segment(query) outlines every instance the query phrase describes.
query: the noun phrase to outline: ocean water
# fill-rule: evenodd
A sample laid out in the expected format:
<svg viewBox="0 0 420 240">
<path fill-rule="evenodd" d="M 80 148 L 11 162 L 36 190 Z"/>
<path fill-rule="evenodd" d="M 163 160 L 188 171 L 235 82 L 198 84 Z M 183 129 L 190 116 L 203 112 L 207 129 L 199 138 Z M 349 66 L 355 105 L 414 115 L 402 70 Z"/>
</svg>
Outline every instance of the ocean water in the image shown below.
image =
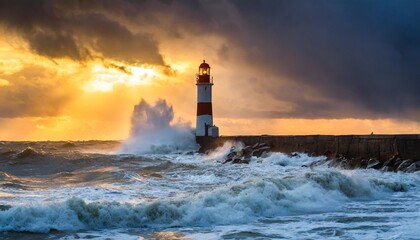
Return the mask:
<svg viewBox="0 0 420 240">
<path fill-rule="evenodd" d="M 229 151 L 230 144 L 207 155 L 186 150 L 128 154 L 119 151 L 120 143 L 107 141 L 75 142 L 73 146 L 64 142 L 0 142 L 0 239 L 251 239 L 420 239 L 420 173 L 396 173 L 373 170 L 343 170 L 322 165 L 310 168 L 305 166 L 323 157 L 310 157 L 304 154 L 292 158 L 280 153 L 272 153 L 264 158 L 253 158 L 250 164 L 221 164 L 224 155 Z M 16 154 L 29 146 L 38 153 L 19 158 Z"/>
</svg>

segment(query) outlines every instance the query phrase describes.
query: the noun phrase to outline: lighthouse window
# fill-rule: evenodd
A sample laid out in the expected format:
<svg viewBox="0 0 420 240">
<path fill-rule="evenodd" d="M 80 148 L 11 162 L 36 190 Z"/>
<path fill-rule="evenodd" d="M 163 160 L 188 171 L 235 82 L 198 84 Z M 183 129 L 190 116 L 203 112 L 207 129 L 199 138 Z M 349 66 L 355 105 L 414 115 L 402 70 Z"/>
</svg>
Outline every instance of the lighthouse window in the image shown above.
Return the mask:
<svg viewBox="0 0 420 240">
<path fill-rule="evenodd" d="M 200 73 L 198 74 L 203 75 L 209 75 L 210 73 L 210 69 L 208 68 L 200 68 Z"/>
</svg>

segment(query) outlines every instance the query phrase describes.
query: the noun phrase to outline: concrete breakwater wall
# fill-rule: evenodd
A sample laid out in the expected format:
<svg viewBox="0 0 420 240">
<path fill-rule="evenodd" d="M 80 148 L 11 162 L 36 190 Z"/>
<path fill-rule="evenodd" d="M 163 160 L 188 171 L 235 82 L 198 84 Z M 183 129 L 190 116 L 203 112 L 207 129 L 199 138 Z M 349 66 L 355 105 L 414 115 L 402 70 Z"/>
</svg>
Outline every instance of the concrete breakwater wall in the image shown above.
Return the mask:
<svg viewBox="0 0 420 240">
<path fill-rule="evenodd" d="M 399 158 L 404 159 L 420 160 L 420 134 L 414 134 L 410 135 L 320 135 L 290 136 L 273 136 L 269 135 L 255 136 L 222 136 L 218 138 L 206 137 L 197 137 L 197 142 L 201 147 L 200 151 L 205 152 L 216 148 L 223 145 L 226 141 L 238 141 L 242 142 L 246 145 L 254 145 L 255 143 L 262 142 L 266 143 L 270 146 L 272 151 L 287 153 L 298 152 L 304 152 L 318 156 L 322 155 L 326 155 L 330 157 L 337 157 L 341 155 L 346 158 L 376 158 L 381 161 L 383 161 L 398 155 Z"/>
</svg>

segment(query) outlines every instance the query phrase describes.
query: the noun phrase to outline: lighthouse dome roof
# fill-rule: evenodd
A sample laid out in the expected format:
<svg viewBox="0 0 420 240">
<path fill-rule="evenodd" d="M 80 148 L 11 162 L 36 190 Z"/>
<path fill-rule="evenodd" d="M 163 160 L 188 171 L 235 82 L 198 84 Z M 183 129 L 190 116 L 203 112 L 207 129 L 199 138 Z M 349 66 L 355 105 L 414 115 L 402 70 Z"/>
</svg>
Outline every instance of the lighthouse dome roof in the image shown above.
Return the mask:
<svg viewBox="0 0 420 240">
<path fill-rule="evenodd" d="M 206 63 L 204 59 L 203 61 L 204 62 L 200 64 L 199 68 L 210 68 L 209 64 Z"/>
</svg>

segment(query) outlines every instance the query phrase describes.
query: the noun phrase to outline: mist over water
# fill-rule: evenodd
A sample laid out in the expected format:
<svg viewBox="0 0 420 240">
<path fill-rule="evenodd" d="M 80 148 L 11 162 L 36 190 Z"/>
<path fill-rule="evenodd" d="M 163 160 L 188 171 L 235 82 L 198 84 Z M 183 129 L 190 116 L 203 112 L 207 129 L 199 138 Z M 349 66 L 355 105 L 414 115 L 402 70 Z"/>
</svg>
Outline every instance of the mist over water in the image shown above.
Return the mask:
<svg viewBox="0 0 420 240">
<path fill-rule="evenodd" d="M 179 120 L 174 123 L 174 114 L 173 107 L 167 103 L 165 99 L 160 99 L 153 105 L 150 104 L 143 99 L 136 106 L 135 104 L 131 120 L 131 129 L 129 138 L 123 142 L 119 153 L 137 154 L 146 153 L 167 153 L 180 151 L 193 150 L 197 150 L 197 145 L 195 142 L 195 136 L 192 128 L 189 123 Z"/>
</svg>

